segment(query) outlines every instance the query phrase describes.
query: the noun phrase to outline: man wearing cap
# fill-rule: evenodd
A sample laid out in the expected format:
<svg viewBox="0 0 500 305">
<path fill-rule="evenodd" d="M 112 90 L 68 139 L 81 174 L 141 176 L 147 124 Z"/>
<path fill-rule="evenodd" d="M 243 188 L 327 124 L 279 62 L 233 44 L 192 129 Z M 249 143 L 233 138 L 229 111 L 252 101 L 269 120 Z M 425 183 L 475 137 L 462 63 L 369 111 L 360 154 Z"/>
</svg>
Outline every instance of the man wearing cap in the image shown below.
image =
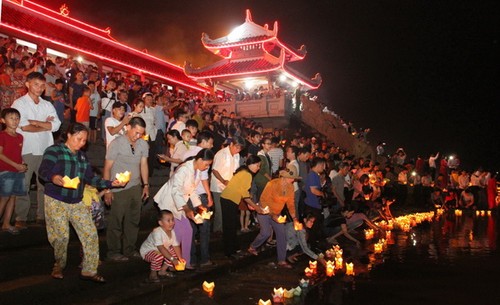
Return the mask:
<svg viewBox="0 0 500 305">
<path fill-rule="evenodd" d="M 293 184 L 295 180 L 301 179 L 297 172 L 296 168 L 291 165 L 279 172 L 279 178 L 276 178 L 267 183 L 265 188 L 260 198 L 260 203 L 263 209 L 269 209 L 269 214 L 257 214 L 257 218 L 260 226 L 260 231 L 256 238 L 250 245 L 248 252 L 254 255 L 258 255 L 257 249 L 270 237 L 273 231 L 276 233 L 277 263 L 278 267 L 287 268 L 291 268 L 291 265 L 286 262 L 286 244 L 285 225 L 286 221 L 293 220 L 294 223 L 298 223 L 296 215 L 294 200 L 295 194 Z M 282 211 L 286 204 L 289 213 L 285 214 L 288 219 L 283 219 Z"/>
</svg>

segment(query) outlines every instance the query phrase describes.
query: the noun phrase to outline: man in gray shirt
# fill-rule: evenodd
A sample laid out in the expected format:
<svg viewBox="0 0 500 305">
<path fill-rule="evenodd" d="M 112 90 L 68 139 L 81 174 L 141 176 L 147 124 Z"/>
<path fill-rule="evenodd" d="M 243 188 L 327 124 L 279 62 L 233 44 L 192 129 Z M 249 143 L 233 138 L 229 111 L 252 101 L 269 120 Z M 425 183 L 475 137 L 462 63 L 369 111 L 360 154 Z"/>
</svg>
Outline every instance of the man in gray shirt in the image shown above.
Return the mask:
<svg viewBox="0 0 500 305">
<path fill-rule="evenodd" d="M 339 169 L 337 175 L 335 175 L 332 179 L 332 191 L 336 199 L 338 204 L 335 209 L 339 209 L 339 210 L 345 206 L 345 199 L 344 192 L 345 178 L 347 175 L 349 171 L 350 167 L 348 163 L 344 162 L 343 162 L 339 164 Z"/>
</svg>

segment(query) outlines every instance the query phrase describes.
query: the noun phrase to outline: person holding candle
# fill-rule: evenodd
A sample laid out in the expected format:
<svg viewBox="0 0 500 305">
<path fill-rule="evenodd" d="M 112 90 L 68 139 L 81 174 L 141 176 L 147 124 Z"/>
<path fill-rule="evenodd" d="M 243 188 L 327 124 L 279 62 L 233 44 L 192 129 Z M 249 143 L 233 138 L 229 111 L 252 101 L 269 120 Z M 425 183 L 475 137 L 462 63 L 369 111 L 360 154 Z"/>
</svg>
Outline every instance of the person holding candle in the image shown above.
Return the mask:
<svg viewBox="0 0 500 305">
<path fill-rule="evenodd" d="M 190 259 L 193 233 L 193 230 L 189 220 L 194 220 L 194 213 L 188 204 L 189 200 L 192 207 L 195 208 L 199 207 L 203 209 L 200 197 L 196 192 L 196 190 L 201 181 L 202 177 L 201 173 L 209 168 L 212 163 L 214 156 L 211 150 L 207 149 L 201 149 L 194 157 L 188 158 L 185 162 L 180 164 L 173 175 L 162 187 L 155 196 L 154 199 L 160 209 L 167 209 L 173 212 L 176 223 L 174 230 L 181 245 L 182 252 L 182 256 L 186 261 L 186 269 L 195 269 L 191 265 Z"/>
<path fill-rule="evenodd" d="M 69 223 L 73 226 L 82 244 L 84 254 L 80 279 L 87 280 L 99 283 L 104 283 L 105 279 L 97 273 L 97 269 L 99 261 L 99 245 L 97 231 L 88 208 L 82 201 L 85 184 L 90 184 L 97 188 L 123 187 L 126 183 L 119 182 L 118 180 L 110 181 L 95 176 L 85 153 L 80 150 L 86 143 L 89 131 L 82 123 L 75 123 L 68 128 L 67 139 L 64 143 L 51 146 L 47 148 L 43 156 L 38 173 L 40 177 L 45 183 L 45 215 L 48 240 L 54 249 L 55 262 L 51 276 L 55 279 L 63 279 L 63 271 L 66 266 L 67 256 L 67 247 L 69 239 Z M 63 176 L 74 178 L 78 177 L 81 182 L 74 189 L 67 186 L 64 181 Z"/>
<path fill-rule="evenodd" d="M 237 239 L 238 219 L 239 210 L 238 206 L 242 200 L 259 214 L 263 214 L 264 212 L 260 206 L 254 203 L 249 192 L 253 177 L 259 170 L 261 161 L 261 159 L 257 156 L 253 155 L 249 155 L 244 166 L 240 167 L 235 173 L 222 192 L 220 197 L 222 213 L 223 241 L 224 253 L 227 257 L 238 258 L 239 247 Z"/>
<path fill-rule="evenodd" d="M 294 200 L 294 190 L 293 185 L 294 181 L 300 178 L 295 167 L 288 167 L 278 173 L 280 177 L 269 181 L 264 189 L 260 198 L 260 205 L 264 208 L 269 208 L 269 214 L 257 214 L 258 222 L 260 226 L 260 231 L 259 233 L 248 249 L 249 254 L 258 255 L 257 249 L 271 236 L 273 231 L 275 232 L 277 245 L 278 267 L 291 268 L 291 265 L 286 262 L 286 245 L 285 224 L 278 219 L 284 207 L 286 206 L 290 215 L 295 223 L 298 223 L 296 215 Z"/>
</svg>

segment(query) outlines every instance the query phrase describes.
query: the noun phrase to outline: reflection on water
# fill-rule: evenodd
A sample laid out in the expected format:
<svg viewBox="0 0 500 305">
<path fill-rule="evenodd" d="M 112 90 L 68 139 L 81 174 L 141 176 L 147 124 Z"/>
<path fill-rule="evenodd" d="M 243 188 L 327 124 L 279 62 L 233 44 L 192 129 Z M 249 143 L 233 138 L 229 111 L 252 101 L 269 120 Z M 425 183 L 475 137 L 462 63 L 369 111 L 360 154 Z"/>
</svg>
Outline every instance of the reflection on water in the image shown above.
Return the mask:
<svg viewBox="0 0 500 305">
<path fill-rule="evenodd" d="M 444 213 L 430 222 L 425 222 L 405 232 L 398 230 L 392 230 L 391 234 L 381 236 L 365 241 L 363 249 L 358 249 L 347 242 L 344 247 L 344 262 L 353 262 L 356 276 L 346 276 L 343 271 L 330 278 L 326 277 L 322 271 L 311 279 L 310 287 L 299 296 L 285 300 L 284 304 L 310 305 L 333 304 L 337 305 L 410 304 L 500 304 L 500 290 L 497 286 L 500 261 L 497 249 L 498 233 L 497 215 L 489 216 L 477 216 L 473 213 L 464 212 L 462 216 L 457 216 L 453 213 Z M 190 290 L 187 295 L 180 293 L 174 295 L 167 294 L 161 304 L 182 304 L 257 305 L 260 299 L 272 299 L 273 288 L 281 287 L 288 289 L 296 287 L 304 276 L 304 269 L 309 262 L 303 261 L 291 269 L 277 269 L 273 263 L 256 265 L 235 273 L 214 276 L 205 280 L 217 282 L 214 295 L 210 298 L 204 294 L 200 287 Z M 382 253 L 375 253 L 374 244 L 382 237 L 386 239 L 386 244 Z"/>
</svg>

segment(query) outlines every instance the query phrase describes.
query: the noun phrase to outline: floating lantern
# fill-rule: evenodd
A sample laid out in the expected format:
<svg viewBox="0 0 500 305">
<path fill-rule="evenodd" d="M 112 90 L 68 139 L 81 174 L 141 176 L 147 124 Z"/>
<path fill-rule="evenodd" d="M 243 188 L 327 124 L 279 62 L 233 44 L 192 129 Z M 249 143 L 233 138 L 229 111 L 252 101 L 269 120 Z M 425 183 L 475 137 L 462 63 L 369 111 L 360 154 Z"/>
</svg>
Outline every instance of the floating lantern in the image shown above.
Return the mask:
<svg viewBox="0 0 500 305">
<path fill-rule="evenodd" d="M 335 251 L 335 257 L 338 258 L 342 258 L 343 252 L 343 250 L 339 248 L 339 249 Z"/>
<path fill-rule="evenodd" d="M 63 186 L 64 188 L 77 189 L 79 184 L 80 184 L 80 178 L 78 177 L 76 177 L 72 179 L 67 176 L 65 176 L 62 178 L 63 182 Z"/>
<path fill-rule="evenodd" d="M 382 251 L 382 244 L 378 243 L 374 244 L 374 252 L 377 253 L 381 253 Z"/>
<path fill-rule="evenodd" d="M 176 271 L 183 271 L 185 270 L 186 262 L 183 260 L 179 260 L 177 264 L 174 266 Z"/>
<path fill-rule="evenodd" d="M 296 231 L 300 231 L 303 230 L 303 224 L 299 222 L 295 222 L 294 224 L 294 228 Z"/>
<path fill-rule="evenodd" d="M 279 289 L 274 288 L 273 301 L 273 303 L 282 303 L 283 301 L 283 295 L 284 291 L 282 287 L 278 288 Z"/>
<path fill-rule="evenodd" d="M 487 213 L 488 216 L 491 216 L 492 214 L 491 210 L 488 210 Z"/>
<path fill-rule="evenodd" d="M 352 262 L 350 263 L 346 263 L 346 275 L 354 275 L 354 271 L 353 264 Z"/>
<path fill-rule="evenodd" d="M 327 261 L 326 268 L 326 275 L 329 277 L 334 276 L 335 263 L 331 261 Z"/>
<path fill-rule="evenodd" d="M 271 299 L 270 301 L 269 299 L 265 301 L 261 299 L 259 299 L 258 305 L 272 305 Z"/>
<path fill-rule="evenodd" d="M 343 267 L 343 259 L 340 257 L 336 257 L 335 260 L 335 269 L 342 269 Z"/>
<path fill-rule="evenodd" d="M 365 239 L 368 240 L 373 238 L 374 236 L 374 230 L 372 229 L 365 229 L 364 231 L 365 235 Z"/>
<path fill-rule="evenodd" d="M 306 276 L 309 277 L 311 277 L 313 275 L 314 271 L 315 270 L 313 270 L 308 267 L 306 267 L 304 271 Z"/>
<path fill-rule="evenodd" d="M 263 208 L 262 209 L 263 214 L 269 214 L 269 207 L 267 206 Z"/>
<path fill-rule="evenodd" d="M 391 236 L 391 232 L 392 234 L 391 230 L 387 230 L 389 231 L 386 231 L 386 237 L 388 240 Z"/>
<path fill-rule="evenodd" d="M 282 224 L 286 222 L 286 217 L 287 219 L 286 215 L 281 215 L 277 218 L 277 222 Z"/>
<path fill-rule="evenodd" d="M 299 283 L 300 287 L 303 288 L 307 288 L 309 284 L 309 280 L 307 279 L 301 279 Z"/>
<path fill-rule="evenodd" d="M 364 194 L 364 198 L 366 201 L 370 200 L 370 194 Z"/>
<path fill-rule="evenodd" d="M 481 216 L 485 216 L 485 211 L 483 210 L 481 210 Z"/>
<path fill-rule="evenodd" d="M 213 293 L 215 286 L 214 282 L 210 282 L 210 283 L 206 281 L 204 281 L 202 285 L 203 290 L 208 293 L 210 294 Z"/>
<path fill-rule="evenodd" d="M 333 250 L 329 249 L 325 251 L 325 253 L 327 258 L 333 258 L 335 256 L 335 252 Z"/>
<path fill-rule="evenodd" d="M 478 216 L 480 215 L 480 211 L 478 210 L 477 209 L 475 213 L 477 217 Z"/>
<path fill-rule="evenodd" d="M 149 136 L 150 135 L 146 134 L 144 135 L 143 135 L 142 139 L 145 141 L 149 141 Z"/>
<path fill-rule="evenodd" d="M 294 290 L 294 296 L 300 296 L 302 291 L 301 286 L 297 286 Z M 308 284 L 308 281 L 307 282 Z"/>
<path fill-rule="evenodd" d="M 131 173 L 128 171 L 126 171 L 122 173 L 117 173 L 115 176 L 117 180 L 121 183 L 125 183 L 129 182 L 131 177 Z"/>
<path fill-rule="evenodd" d="M 317 267 L 317 261 L 309 261 L 309 268 L 312 269 L 316 269 Z"/>
<path fill-rule="evenodd" d="M 287 299 L 293 298 L 294 297 L 294 293 L 295 289 L 293 288 L 289 290 L 285 289 L 283 291 L 283 297 Z"/>
</svg>

